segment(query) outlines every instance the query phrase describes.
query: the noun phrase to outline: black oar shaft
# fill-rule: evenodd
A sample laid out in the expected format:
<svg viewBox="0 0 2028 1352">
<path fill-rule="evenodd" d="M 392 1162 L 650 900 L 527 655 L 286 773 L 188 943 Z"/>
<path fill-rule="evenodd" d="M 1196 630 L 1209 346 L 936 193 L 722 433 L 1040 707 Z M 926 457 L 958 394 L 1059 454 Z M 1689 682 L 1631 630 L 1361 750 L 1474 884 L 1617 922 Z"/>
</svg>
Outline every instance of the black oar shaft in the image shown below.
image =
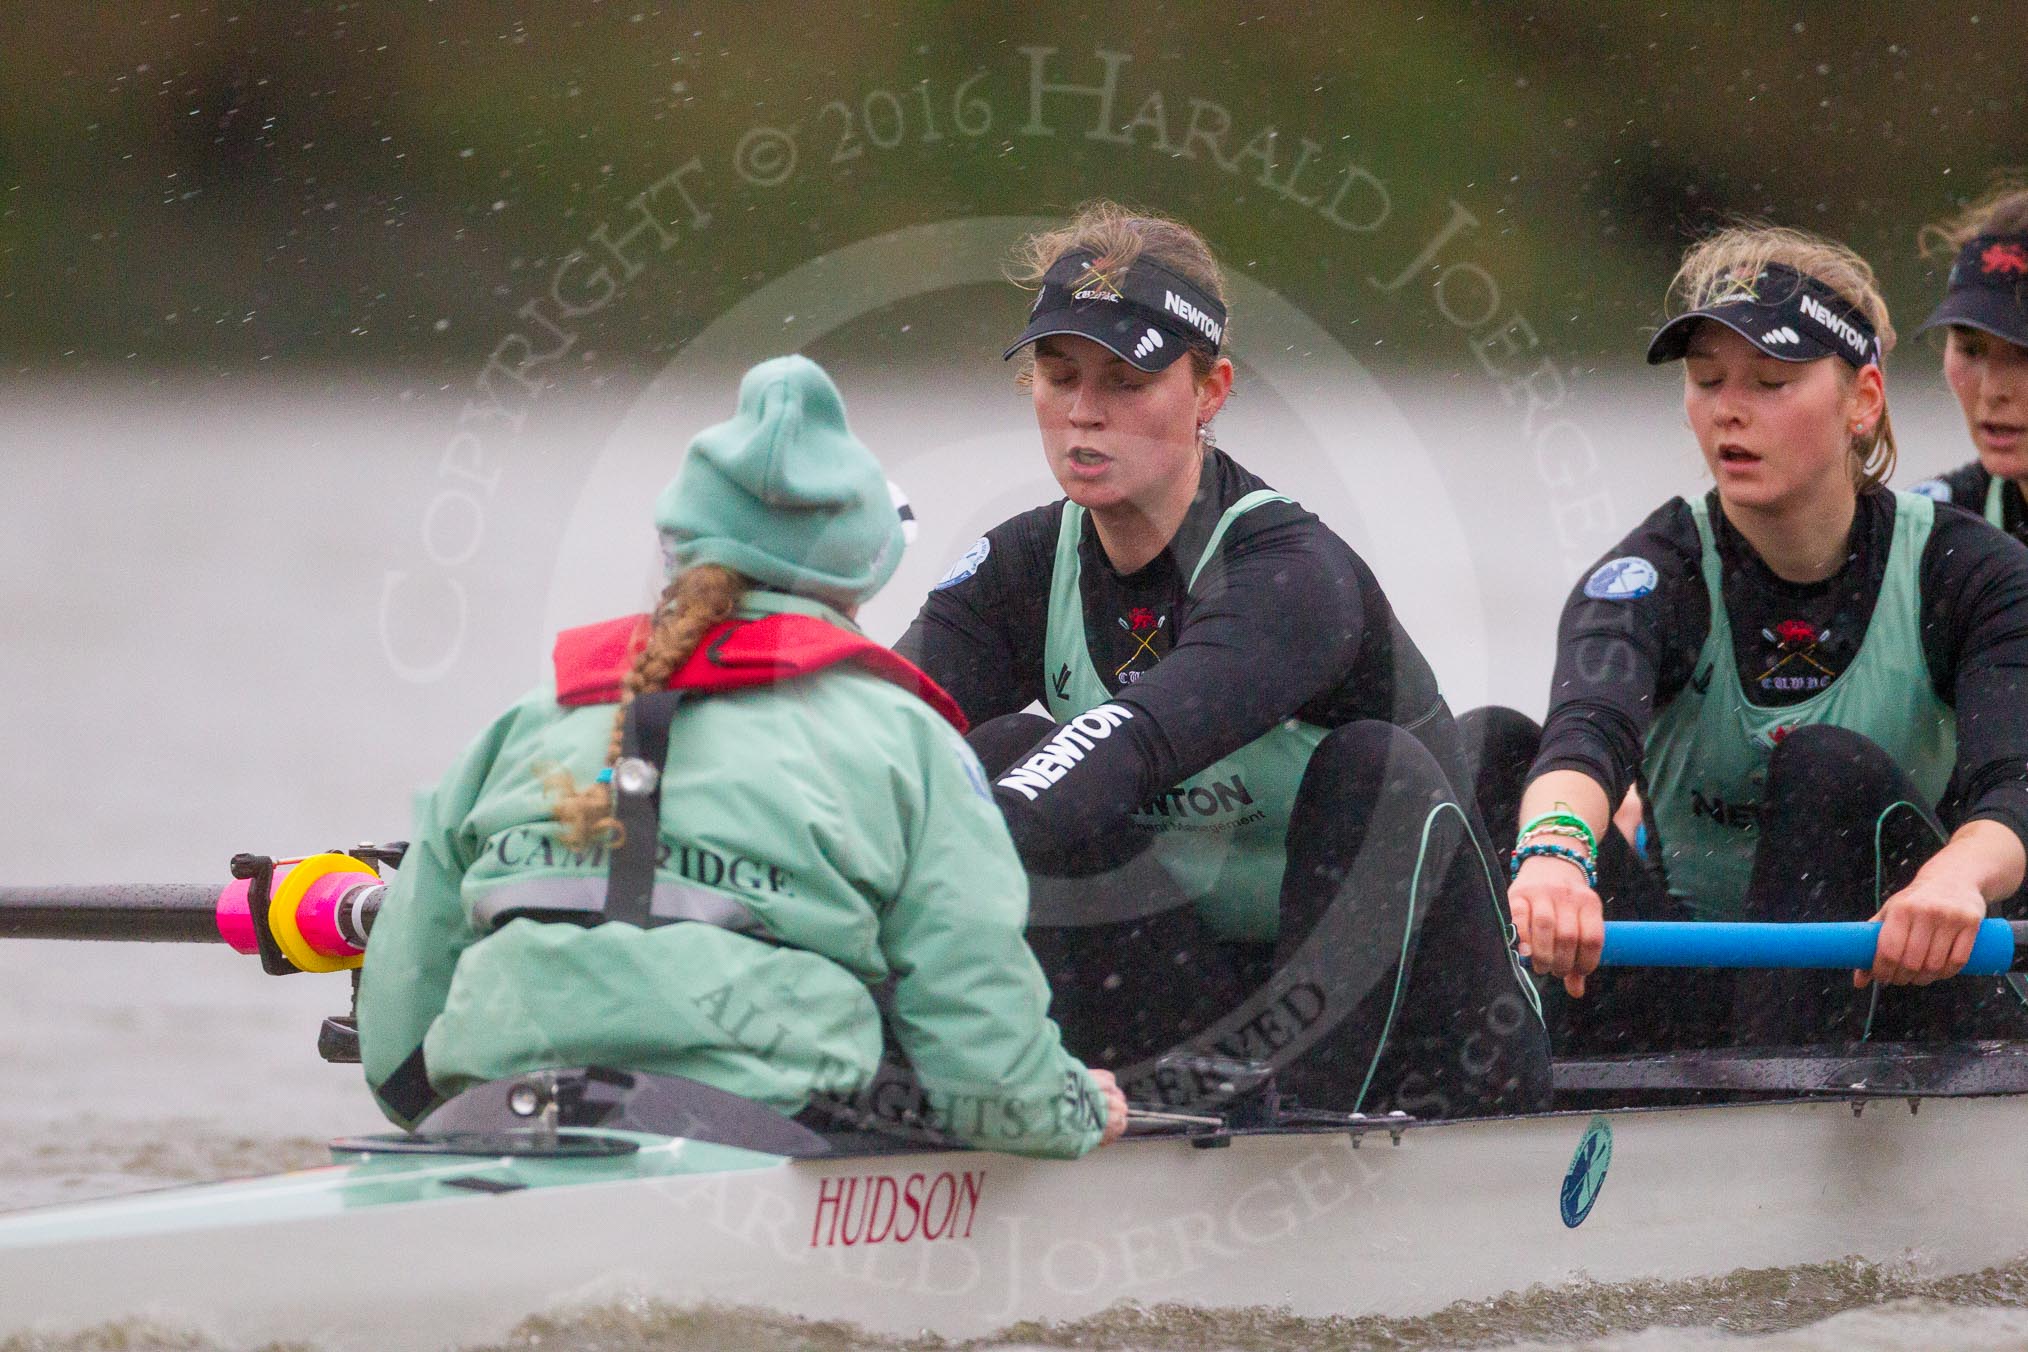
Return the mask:
<svg viewBox="0 0 2028 1352">
<path fill-rule="evenodd" d="M 95 885 L 0 886 L 0 938 L 178 942 L 221 942 L 214 914 L 220 890 L 219 884 L 117 884 Z"/>
</svg>

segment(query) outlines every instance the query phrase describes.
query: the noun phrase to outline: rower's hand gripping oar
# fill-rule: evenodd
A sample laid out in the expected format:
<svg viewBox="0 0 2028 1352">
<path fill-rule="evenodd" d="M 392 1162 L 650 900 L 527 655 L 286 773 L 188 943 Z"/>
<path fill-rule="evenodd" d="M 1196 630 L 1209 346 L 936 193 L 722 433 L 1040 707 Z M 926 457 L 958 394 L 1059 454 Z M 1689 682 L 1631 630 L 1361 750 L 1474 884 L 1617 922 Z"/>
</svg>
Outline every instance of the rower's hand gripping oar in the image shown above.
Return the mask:
<svg viewBox="0 0 2028 1352">
<path fill-rule="evenodd" d="M 1870 970 L 1882 925 L 1877 922 L 1833 922 L 1607 921 L 1600 967 L 1670 967 Z M 1988 919 L 1982 922 L 1962 975 L 1993 975 L 2028 970 L 2028 922 Z"/>
<path fill-rule="evenodd" d="M 224 942 L 240 953 L 261 955 L 264 969 L 273 974 L 339 971 L 358 967 L 384 892 L 376 865 L 399 863 L 404 847 L 399 843 L 278 861 L 257 855 L 237 855 L 231 863 L 235 880 L 221 889 L 211 884 L 120 884 L 93 886 L 0 886 L 0 937 L 175 942 Z"/>
</svg>

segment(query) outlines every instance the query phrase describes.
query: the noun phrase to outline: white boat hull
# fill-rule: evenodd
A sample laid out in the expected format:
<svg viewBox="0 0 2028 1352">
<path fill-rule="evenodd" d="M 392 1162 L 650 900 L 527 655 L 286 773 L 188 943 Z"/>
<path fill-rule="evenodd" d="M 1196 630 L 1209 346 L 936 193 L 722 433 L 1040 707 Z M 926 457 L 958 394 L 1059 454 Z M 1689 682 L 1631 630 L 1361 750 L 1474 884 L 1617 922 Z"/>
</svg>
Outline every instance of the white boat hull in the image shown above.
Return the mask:
<svg viewBox="0 0 2028 1352">
<path fill-rule="evenodd" d="M 2028 1100 L 1873 1101 L 1859 1118 L 1842 1100 L 1613 1113 L 1611 1166 L 1582 1224 L 1566 1226 L 1558 1197 L 1589 1117 L 1579 1114 L 1411 1128 L 1396 1145 L 1385 1134 L 1242 1137 L 1216 1150 L 1177 1140 L 1133 1140 L 1072 1164 L 957 1152 L 796 1162 L 680 1142 L 644 1151 L 630 1171 L 708 1169 L 485 1193 L 443 1180 L 528 1178 L 528 1165 L 485 1160 L 384 1161 L 0 1217 L 0 1330 L 63 1331 L 134 1316 L 238 1346 L 273 1340 L 382 1352 L 451 1347 L 500 1336 L 527 1315 L 628 1299 L 756 1307 L 898 1334 L 987 1335 L 1020 1320 L 1074 1320 L 1122 1301 L 1215 1308 L 1269 1306 L 1308 1316 L 1425 1315 L 1455 1302 L 1573 1281 L 1678 1280 L 1857 1256 L 1939 1275 L 1977 1270 L 2028 1252 L 2028 1217 L 2020 1150 Z"/>
</svg>

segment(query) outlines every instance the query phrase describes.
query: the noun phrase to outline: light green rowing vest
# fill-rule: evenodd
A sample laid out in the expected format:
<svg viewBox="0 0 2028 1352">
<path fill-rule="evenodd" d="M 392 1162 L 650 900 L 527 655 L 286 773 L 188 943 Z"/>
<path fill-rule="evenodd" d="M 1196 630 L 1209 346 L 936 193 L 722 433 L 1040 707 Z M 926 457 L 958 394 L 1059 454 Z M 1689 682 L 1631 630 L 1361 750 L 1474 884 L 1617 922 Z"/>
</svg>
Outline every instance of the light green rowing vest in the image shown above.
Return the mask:
<svg viewBox="0 0 2028 1352">
<path fill-rule="evenodd" d="M 1721 582 L 1721 565 L 1704 497 L 1690 502 L 1702 548 L 1702 574 L 1710 597 L 1711 625 L 1690 682 L 1655 718 L 1646 739 L 1644 767 L 1669 890 L 1700 919 L 1733 919 L 1739 915 L 1758 839 L 1758 813 L 1773 745 L 1791 727 L 1827 723 L 1862 734 L 1883 748 L 1919 789 L 1926 807 L 1934 807 L 1947 788 L 1956 758 L 1955 712 L 1935 695 L 1920 636 L 1920 562 L 1934 519 L 1934 502 L 1916 494 L 1896 493 L 1893 533 L 1882 586 L 1861 645 L 1850 666 L 1827 687 L 1798 704 L 1764 708 L 1748 702 L 1741 684 Z"/>
<path fill-rule="evenodd" d="M 2009 480 L 1994 475 L 1989 482 L 1984 505 L 1984 518 L 1993 526 L 2005 531 L 2004 491 Z"/>
<path fill-rule="evenodd" d="M 1161 794 L 1130 817 L 1135 828 L 1156 833 L 1151 849 L 1215 935 L 1230 940 L 1272 943 L 1278 934 L 1280 885 L 1285 865 L 1287 828 L 1306 763 L 1329 729 L 1290 719 Z M 1061 723 L 1113 700 L 1090 656 L 1085 637 L 1079 546 L 1087 511 L 1074 503 L 1065 503 L 1053 566 L 1045 646 L 1045 703 L 1052 717 Z M 1255 506 L 1293 500 L 1264 488 L 1245 495 L 1224 512 L 1190 575 L 1187 586 L 1193 590 L 1232 524 Z M 1068 668 L 1070 678 L 1061 686 L 1047 675 Z"/>
</svg>

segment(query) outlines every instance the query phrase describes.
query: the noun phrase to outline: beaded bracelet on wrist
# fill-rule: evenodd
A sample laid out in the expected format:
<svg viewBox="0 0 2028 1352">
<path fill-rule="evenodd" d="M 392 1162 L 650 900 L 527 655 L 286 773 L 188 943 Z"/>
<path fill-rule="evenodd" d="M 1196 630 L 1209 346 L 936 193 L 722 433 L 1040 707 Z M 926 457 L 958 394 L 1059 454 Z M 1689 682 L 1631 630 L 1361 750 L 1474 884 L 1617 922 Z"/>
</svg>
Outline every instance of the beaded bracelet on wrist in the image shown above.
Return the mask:
<svg viewBox="0 0 2028 1352">
<path fill-rule="evenodd" d="M 1549 843 L 1523 845 L 1515 851 L 1510 866 L 1510 877 L 1517 877 L 1521 865 L 1526 859 L 1534 857 L 1552 857 L 1564 860 L 1580 870 L 1590 888 L 1596 891 L 1598 884 L 1596 868 L 1590 859 L 1570 847 Z"/>
<path fill-rule="evenodd" d="M 1535 836 L 1558 836 L 1585 843 L 1589 851 L 1591 844 L 1591 838 L 1587 832 L 1580 828 L 1564 824 L 1538 825 L 1517 840 L 1517 845 L 1526 843 Z"/>
<path fill-rule="evenodd" d="M 1596 856 L 1598 851 L 1596 836 L 1587 822 L 1562 804 L 1558 804 L 1558 809 L 1538 816 L 1523 825 L 1517 837 L 1517 845 L 1538 829 L 1553 826 L 1565 826 L 1578 833 L 1574 838 L 1582 838 L 1590 854 Z"/>
</svg>

